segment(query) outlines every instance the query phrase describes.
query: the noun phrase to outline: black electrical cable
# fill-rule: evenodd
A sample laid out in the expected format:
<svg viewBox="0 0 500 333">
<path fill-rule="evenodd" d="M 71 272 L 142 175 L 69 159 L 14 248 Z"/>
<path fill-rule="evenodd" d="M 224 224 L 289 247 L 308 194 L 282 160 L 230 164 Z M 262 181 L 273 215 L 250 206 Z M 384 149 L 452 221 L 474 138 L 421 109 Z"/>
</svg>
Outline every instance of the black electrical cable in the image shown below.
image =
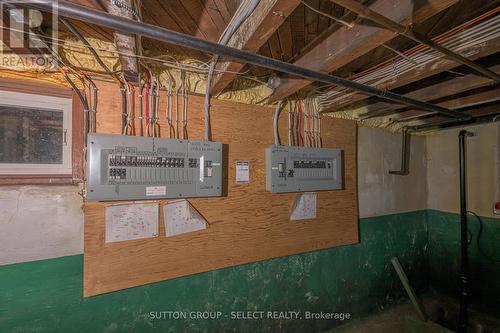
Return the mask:
<svg viewBox="0 0 500 333">
<path fill-rule="evenodd" d="M 84 95 L 65 71 L 61 71 L 66 80 L 71 86 L 74 91 L 75 91 L 82 103 L 84 110 L 83 114 L 84 132 L 83 136 L 84 146 L 85 148 L 87 145 L 87 135 L 89 128 L 89 118 L 88 114 L 90 110 L 89 111 L 89 106 L 87 98 L 85 94 Z"/>
<path fill-rule="evenodd" d="M 475 213 L 471 211 L 468 211 L 467 213 L 474 216 L 477 220 L 479 223 L 479 229 L 477 237 L 477 244 L 479 252 L 487 259 L 493 262 L 500 263 L 500 259 L 494 258 L 487 254 L 483 249 L 481 245 L 481 237 L 484 227 L 482 218 Z"/>
<path fill-rule="evenodd" d="M 96 51 L 86 39 L 66 18 L 62 17 L 58 18 L 66 27 L 72 33 L 82 42 L 91 53 L 102 68 L 109 74 L 113 76 L 115 75 L 113 73 L 102 60 L 99 56 Z"/>
<path fill-rule="evenodd" d="M 62 71 L 63 75 L 68 83 L 69 83 L 75 92 L 76 92 L 84 107 L 84 109 L 88 109 L 89 107 L 87 101 L 87 99 L 82 93 L 76 85 L 70 78 L 65 71 Z"/>
</svg>

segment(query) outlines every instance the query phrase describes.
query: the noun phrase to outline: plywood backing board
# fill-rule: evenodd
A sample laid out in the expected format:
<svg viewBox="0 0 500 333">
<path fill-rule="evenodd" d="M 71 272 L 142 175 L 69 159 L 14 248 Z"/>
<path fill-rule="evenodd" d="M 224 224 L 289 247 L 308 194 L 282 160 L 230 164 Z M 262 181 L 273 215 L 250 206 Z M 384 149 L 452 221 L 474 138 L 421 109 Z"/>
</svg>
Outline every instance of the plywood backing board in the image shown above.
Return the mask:
<svg viewBox="0 0 500 333">
<path fill-rule="evenodd" d="M 356 181 L 356 125 L 354 121 L 322 117 L 322 138 L 325 147 L 343 148 L 345 189 L 318 193 L 317 219 L 291 222 L 288 218 L 295 194 L 271 194 L 265 190 L 264 149 L 273 142 L 272 120 L 273 116 L 272 108 L 212 100 L 212 126 L 213 140 L 226 144 L 228 168 L 224 184 L 226 193 L 224 197 L 189 199 L 189 201 L 208 222 L 209 226 L 206 230 L 165 238 L 162 213 L 160 212 L 160 237 L 155 238 L 106 244 L 104 240 L 104 219 L 106 202 L 85 202 L 84 267 L 84 296 L 90 296 L 182 276 L 288 255 L 354 243 L 358 242 L 358 223 Z M 121 100 L 118 87 L 108 83 L 100 83 L 97 132 L 120 133 Z M 203 96 L 188 96 L 188 126 L 190 139 L 202 139 L 203 123 Z M 250 184 L 235 184 L 235 166 L 237 160 L 250 160 Z M 160 120 L 162 137 L 167 134 L 165 120 L 165 99 L 162 94 Z M 283 139 L 287 138 L 287 118 L 285 112 L 281 118 L 280 129 Z"/>
</svg>

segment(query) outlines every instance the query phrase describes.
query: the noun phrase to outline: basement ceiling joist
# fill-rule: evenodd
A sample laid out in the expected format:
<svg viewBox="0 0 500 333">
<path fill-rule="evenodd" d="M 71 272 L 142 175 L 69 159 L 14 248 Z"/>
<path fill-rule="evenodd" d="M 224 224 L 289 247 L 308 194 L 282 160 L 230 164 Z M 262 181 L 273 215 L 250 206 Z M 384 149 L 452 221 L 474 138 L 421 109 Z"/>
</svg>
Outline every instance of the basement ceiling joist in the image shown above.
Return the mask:
<svg viewBox="0 0 500 333">
<path fill-rule="evenodd" d="M 465 92 L 471 90 L 494 84 L 493 80 L 474 74 L 469 74 L 464 76 L 460 76 L 453 79 L 442 82 L 409 92 L 405 96 L 411 97 L 427 101 L 433 101 L 445 97 Z M 404 106 L 398 104 L 383 102 L 382 101 L 363 106 L 353 110 L 353 114 L 357 114 L 362 117 L 385 116 L 396 112 Z M 490 66 L 490 69 L 495 72 L 500 73 L 500 65 Z"/>
<path fill-rule="evenodd" d="M 239 0 L 172 0 L 166 1 L 160 0 L 146 0 L 141 1 L 142 7 L 142 13 L 144 22 L 211 41 L 217 41 L 220 35 L 231 18 L 234 14 L 239 4 Z M 194 51 L 146 39 L 143 43 L 146 50 L 156 53 L 163 52 L 180 56 L 205 60 L 209 58 L 207 55 Z M 84 36 L 102 39 L 104 35 L 109 41 L 113 40 L 112 32 L 105 28 L 90 26 L 84 23 L 80 23 L 76 25 L 82 29 Z M 69 2 L 104 11 L 107 11 L 108 5 L 108 0 L 70 0 Z"/>
<path fill-rule="evenodd" d="M 463 110 L 464 113 L 472 116 L 473 117 L 470 121 L 466 122 L 458 122 L 454 121 L 449 118 L 440 116 L 435 116 L 427 118 L 428 119 L 417 120 L 413 122 L 406 122 L 400 127 L 411 126 L 420 126 L 431 129 L 430 126 L 432 126 L 444 128 L 452 126 L 461 125 L 471 124 L 483 122 L 491 122 L 493 117 L 497 116 L 499 112 L 500 103 L 494 103 L 492 104 L 470 108 Z"/>
<path fill-rule="evenodd" d="M 327 0 L 304 0 L 307 6 L 297 1 L 271 0 L 273 7 L 259 13 L 251 26 L 238 36 L 239 40 L 234 46 L 304 67 L 326 72 L 332 72 L 338 76 L 354 79 L 370 68 L 395 55 L 387 46 L 401 52 L 415 46 L 413 42 L 403 41 L 392 32 L 373 25 Z M 233 0 L 147 0 L 141 2 L 145 22 L 207 40 L 216 41 L 237 9 L 239 1 Z M 418 2 L 418 8 L 414 8 L 415 0 L 358 0 L 401 24 L 416 24 L 415 29 L 429 37 L 434 37 L 478 16 L 495 7 L 488 0 L 476 0 L 472 2 L 463 2 L 456 0 L 427 0 Z M 394 103 L 379 103 L 380 99 L 346 90 L 329 108 L 324 108 L 323 112 L 351 111 L 363 105 L 369 113 L 369 117 L 410 110 Z M 440 59 L 400 75 L 396 79 L 375 86 L 380 89 L 403 89 L 414 82 L 427 78 L 436 77 L 443 72 L 457 67 L 456 62 Z M 490 83 L 479 77 L 471 78 L 469 74 L 462 78 L 457 78 L 429 89 L 434 95 L 425 96 L 424 91 L 414 95 L 404 91 L 410 97 L 417 97 L 429 102 L 447 96 L 437 95 L 437 88 L 444 92 L 449 84 L 448 95 L 469 91 Z M 143 44 L 147 54 L 170 54 L 207 61 L 211 55 L 143 38 Z M 304 88 L 300 96 L 311 90 L 326 91 L 317 85 L 309 86 L 309 81 L 281 75 L 281 82 L 270 101 L 292 94 Z M 273 72 L 268 69 L 231 62 L 220 62 L 219 69 L 238 72 L 244 70 L 246 75 L 256 75 L 262 82 Z M 479 46 L 465 50 L 464 54 L 473 61 L 498 53 L 500 49 L 500 39 L 493 39 Z M 84 35 L 104 40 L 112 39 L 112 30 L 74 21 Z M 219 92 L 227 86 L 226 90 L 239 89 L 238 85 L 228 85 L 236 74 L 226 73 L 215 77 L 215 86 L 211 92 Z M 75 3 L 105 11 L 107 0 L 70 0 Z M 354 24 L 354 28 L 348 28 L 321 14 L 317 10 Z M 383 112 L 378 114 L 383 107 Z"/>
<path fill-rule="evenodd" d="M 403 74 L 397 76 L 397 79 L 383 83 L 379 86 L 384 89 L 391 90 L 411 83 L 458 67 L 456 62 L 450 60 L 445 58 L 441 58 L 424 65 L 415 68 Z M 469 59 L 476 60 L 500 52 L 500 38 L 495 38 L 483 43 L 478 47 L 472 47 L 468 48 L 463 51 Z M 346 110 L 346 107 L 356 102 L 368 99 L 370 96 L 350 92 L 343 95 L 341 99 L 337 101 L 328 109 L 322 110 L 325 112 L 332 112 L 342 110 Z"/>
<path fill-rule="evenodd" d="M 461 97 L 452 97 L 448 100 L 436 104 L 444 107 L 454 109 L 470 108 L 473 107 L 478 108 L 481 106 L 479 105 L 495 103 L 500 101 L 500 89 L 497 85 L 496 87 L 487 90 L 471 94 Z M 430 115 L 430 113 L 424 111 L 418 110 L 411 110 L 396 114 L 392 119 L 396 121 L 406 121 L 410 120 L 424 116 Z"/>
<path fill-rule="evenodd" d="M 245 21 L 233 35 L 227 44 L 229 46 L 248 51 L 256 52 L 273 34 L 281 25 L 288 16 L 299 4 L 301 0 L 267 0 L 259 3 L 251 15 Z M 217 70 L 226 72 L 215 76 L 211 89 L 212 94 L 219 93 L 230 84 L 236 75 L 236 72 L 240 72 L 245 65 L 241 63 L 226 61 L 219 61 L 216 68 Z"/>
<path fill-rule="evenodd" d="M 395 37 L 395 33 L 376 26 L 356 23 L 351 29 L 345 26 L 335 31 L 322 42 L 294 62 L 295 65 L 323 72 L 331 72 L 338 69 L 379 46 Z M 458 0 L 429 0 L 418 8 L 414 8 L 414 1 L 408 0 L 379 0 L 369 7 L 377 12 L 386 13 L 389 18 L 404 25 L 420 23 L 455 4 Z M 311 81 L 295 78 L 283 78 L 281 83 L 276 90 L 270 101 L 276 101 L 284 98 L 309 85 Z"/>
</svg>

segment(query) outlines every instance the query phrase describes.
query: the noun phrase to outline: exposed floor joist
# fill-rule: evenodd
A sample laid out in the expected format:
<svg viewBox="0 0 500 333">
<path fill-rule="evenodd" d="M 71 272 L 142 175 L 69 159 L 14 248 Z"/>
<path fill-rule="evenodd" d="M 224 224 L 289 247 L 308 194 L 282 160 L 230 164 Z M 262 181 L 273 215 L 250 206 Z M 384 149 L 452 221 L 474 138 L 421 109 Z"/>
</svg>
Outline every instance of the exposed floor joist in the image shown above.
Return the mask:
<svg viewBox="0 0 500 333">
<path fill-rule="evenodd" d="M 362 17 L 366 18 L 398 34 L 437 51 L 454 61 L 470 68 L 479 74 L 487 77 L 500 83 L 500 75 L 485 68 L 464 57 L 458 53 L 454 52 L 429 38 L 428 38 L 409 28 L 390 19 L 378 12 L 374 11 L 367 7 L 361 4 L 356 0 L 329 0 L 339 5 L 356 13 Z"/>
<path fill-rule="evenodd" d="M 448 100 L 437 104 L 443 107 L 454 109 L 465 108 L 482 105 L 500 101 L 500 87 L 495 88 L 475 94 L 470 95 Z M 430 113 L 419 110 L 411 110 L 409 111 L 403 112 L 396 115 L 391 120 L 406 121 L 415 118 L 432 114 Z"/>
<path fill-rule="evenodd" d="M 412 122 L 408 122 L 408 126 L 423 126 L 434 125 L 438 126 L 440 125 L 469 124 L 473 124 L 478 118 L 485 117 L 493 117 L 499 114 L 499 104 L 495 104 L 491 105 L 485 106 L 480 106 L 476 108 L 467 109 L 464 113 L 474 116 L 476 120 L 473 119 L 469 121 L 463 122 L 458 121 L 445 117 L 441 116 L 437 116 L 422 120 L 417 120 Z"/>
<path fill-rule="evenodd" d="M 293 63 L 295 65 L 322 72 L 331 72 L 347 64 L 395 37 L 396 33 L 372 25 L 368 25 L 356 22 L 353 28 L 343 27 L 337 30 L 320 43 Z M 379 0 L 369 7 L 375 11 L 387 14 L 390 19 L 404 25 L 420 23 L 455 4 L 458 0 L 428 0 L 419 8 L 415 8 L 415 2 L 411 0 Z M 270 103 L 284 98 L 312 83 L 307 80 L 289 77 L 282 79 L 280 84 L 270 99 Z"/>
<path fill-rule="evenodd" d="M 419 66 L 410 71 L 400 75 L 391 81 L 383 83 L 380 87 L 389 90 L 391 90 L 431 76 L 457 67 L 456 63 L 446 58 L 441 58 L 428 63 L 423 66 Z M 467 56 L 470 60 L 475 60 L 500 52 L 500 38 L 495 38 L 481 44 L 481 47 L 471 47 L 463 50 L 463 55 Z M 353 103 L 364 100 L 371 96 L 354 93 L 348 93 L 334 105 L 328 109 L 322 110 L 322 112 L 334 112 L 344 108 Z"/>
<path fill-rule="evenodd" d="M 410 92 L 404 95 L 406 96 L 427 101 L 431 101 L 448 96 L 494 84 L 492 80 L 488 78 L 474 74 L 470 74 L 445 81 L 440 83 L 416 90 Z M 353 110 L 353 114 L 357 114 L 363 117 L 385 116 L 395 112 L 399 109 L 404 107 L 403 105 L 384 102 L 377 102 Z M 500 74 L 500 65 L 490 67 L 491 70 Z"/>
<path fill-rule="evenodd" d="M 248 51 L 255 52 L 266 42 L 300 3 L 300 0 L 269 0 L 267 1 L 261 1 L 254 11 L 233 35 L 227 44 L 229 46 Z M 219 61 L 216 67 L 216 71 L 224 71 L 214 77 L 211 89 L 212 94 L 220 93 L 224 88 L 228 86 L 235 77 L 237 72 L 240 72 L 245 65 L 241 63 L 226 61 Z"/>
</svg>

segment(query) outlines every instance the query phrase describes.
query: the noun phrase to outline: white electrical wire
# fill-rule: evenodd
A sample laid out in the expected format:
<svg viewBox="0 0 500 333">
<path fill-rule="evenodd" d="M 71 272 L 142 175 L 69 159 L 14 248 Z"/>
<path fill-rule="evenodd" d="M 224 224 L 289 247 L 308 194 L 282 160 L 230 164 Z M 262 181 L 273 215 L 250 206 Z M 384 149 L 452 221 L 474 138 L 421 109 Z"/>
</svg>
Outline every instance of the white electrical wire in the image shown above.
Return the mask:
<svg viewBox="0 0 500 333">
<path fill-rule="evenodd" d="M 394 62 L 392 66 L 385 67 L 354 80 L 361 83 L 366 83 L 376 79 L 382 78 L 385 81 L 393 77 L 396 71 L 397 75 L 415 68 L 402 61 Z M 437 53 L 430 49 L 426 49 L 418 54 L 413 56 L 412 59 L 418 62 L 420 67 L 443 56 Z M 491 37 L 491 33 L 487 32 L 482 38 L 477 38 L 475 35 L 469 38 L 474 38 L 475 44 L 480 43 L 495 37 L 496 36 Z M 330 91 L 320 96 L 324 105 L 324 99 L 333 97 L 341 92 L 336 91 Z M 467 39 L 464 38 L 460 38 L 457 49 L 470 48 L 472 43 L 461 43 Z M 453 47 L 456 43 L 447 42 L 446 45 Z"/>
<path fill-rule="evenodd" d="M 429 48 L 425 48 L 415 54 L 410 55 L 411 59 L 418 65 L 411 64 L 405 59 L 398 59 L 396 57 L 386 62 L 388 65 L 370 72 L 354 80 L 356 82 L 364 84 L 368 84 L 375 87 L 385 83 L 394 79 L 400 75 L 426 65 L 439 59 L 444 57 L 441 53 Z M 468 29 L 460 32 L 441 43 L 441 45 L 457 53 L 463 53 L 464 51 L 500 37 L 500 15 L 497 15 Z M 335 105 L 340 105 L 356 94 L 346 89 L 333 88 L 319 96 L 320 108 L 327 109 Z"/>
</svg>

